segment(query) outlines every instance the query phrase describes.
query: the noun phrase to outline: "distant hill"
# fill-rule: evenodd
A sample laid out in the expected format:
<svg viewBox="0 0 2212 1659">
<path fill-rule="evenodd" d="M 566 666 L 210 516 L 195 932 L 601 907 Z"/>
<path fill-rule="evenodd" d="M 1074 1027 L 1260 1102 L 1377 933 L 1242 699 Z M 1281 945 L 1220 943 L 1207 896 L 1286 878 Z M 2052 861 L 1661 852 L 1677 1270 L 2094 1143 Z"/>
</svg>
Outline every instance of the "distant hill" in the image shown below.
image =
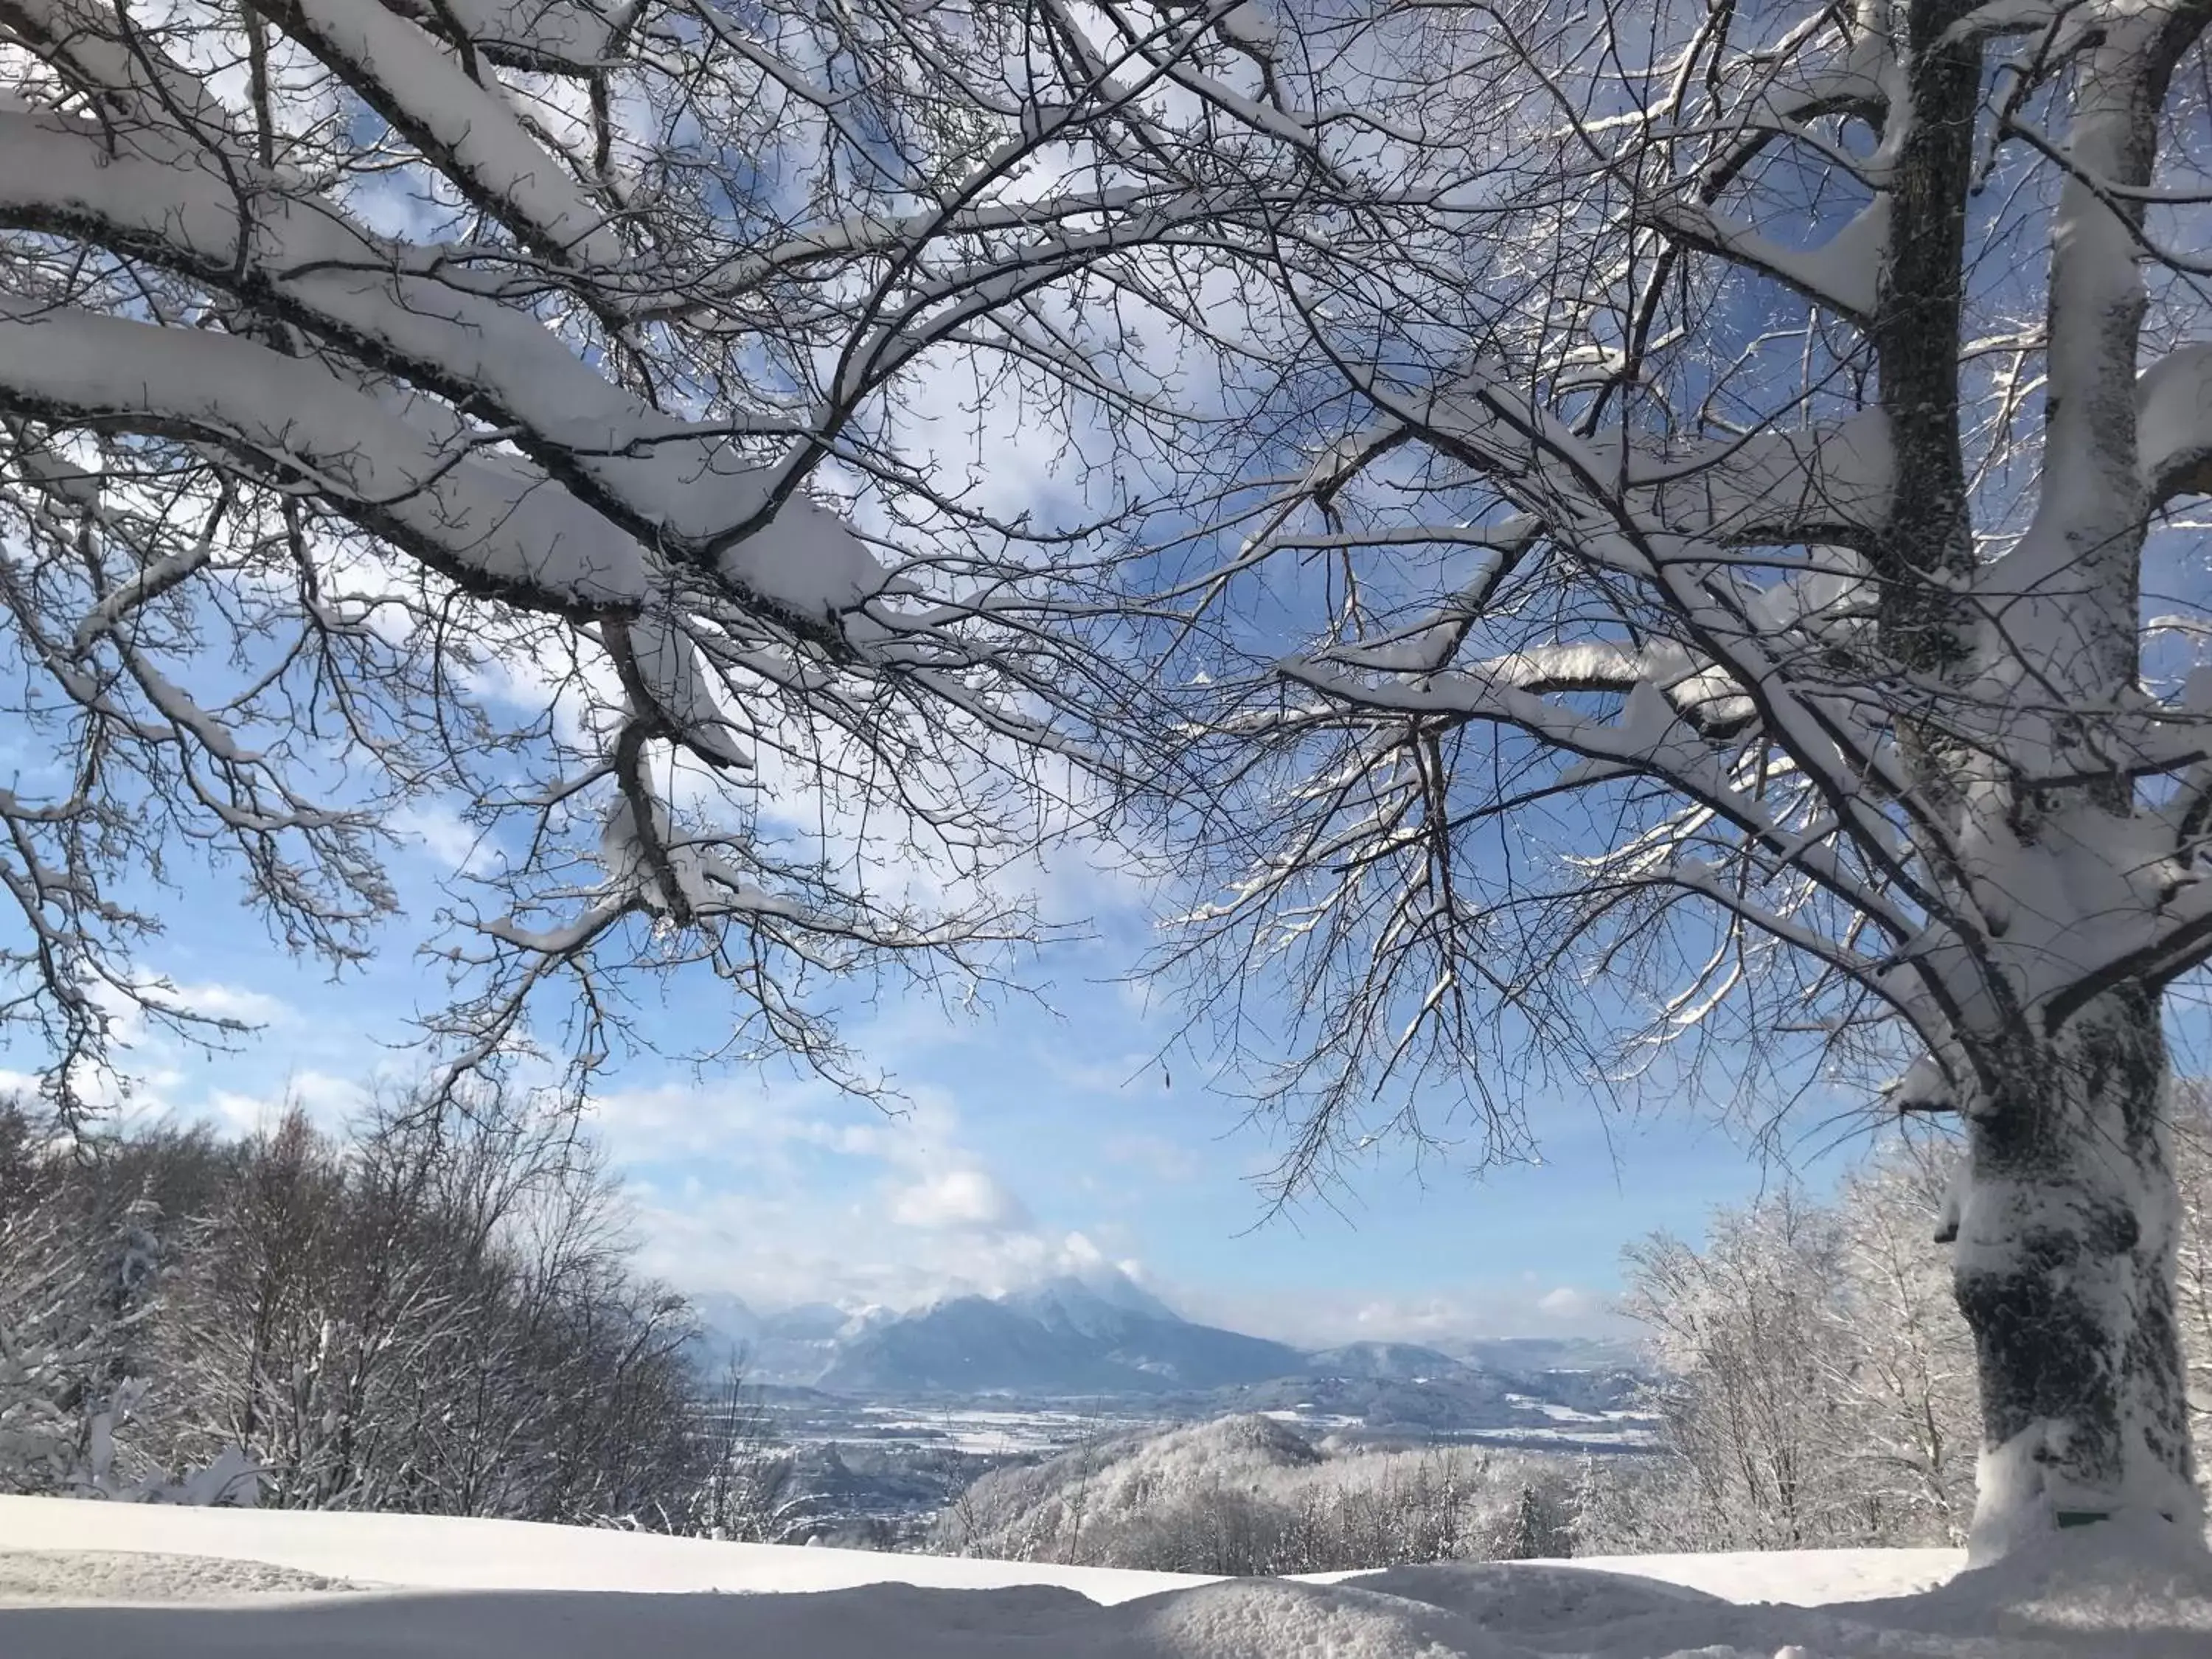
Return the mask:
<svg viewBox="0 0 2212 1659">
<path fill-rule="evenodd" d="M 1304 1369 L 1309 1375 L 1411 1381 L 1446 1376 L 1464 1369 L 1462 1362 L 1435 1348 L 1402 1343 L 1370 1341 L 1356 1343 L 1309 1353 Z"/>
<path fill-rule="evenodd" d="M 1039 1462 L 1006 1467 L 983 1475 L 937 1518 L 931 1541 L 938 1550 L 985 1557 L 1232 1573 L 1340 1571 L 1396 1551 L 1419 1559 L 1480 1559 L 1501 1553 L 1520 1504 L 1533 1503 L 1540 1539 L 1563 1553 L 1568 1546 L 1558 1466 L 1544 1471 L 1526 1460 L 1459 1447 L 1379 1449 L 1315 1440 L 1279 1421 L 1249 1414 L 1131 1433 L 1072 1448 Z M 1238 1651 L 1351 1653 L 1354 1647 L 1282 1639 Z"/>
<path fill-rule="evenodd" d="M 1627 1340 L 1586 1338 L 1513 1337 L 1447 1340 L 1438 1346 L 1462 1362 L 1496 1370 L 1520 1373 L 1583 1370 L 1609 1370 L 1637 1368 L 1643 1361 L 1635 1346 Z"/>
</svg>

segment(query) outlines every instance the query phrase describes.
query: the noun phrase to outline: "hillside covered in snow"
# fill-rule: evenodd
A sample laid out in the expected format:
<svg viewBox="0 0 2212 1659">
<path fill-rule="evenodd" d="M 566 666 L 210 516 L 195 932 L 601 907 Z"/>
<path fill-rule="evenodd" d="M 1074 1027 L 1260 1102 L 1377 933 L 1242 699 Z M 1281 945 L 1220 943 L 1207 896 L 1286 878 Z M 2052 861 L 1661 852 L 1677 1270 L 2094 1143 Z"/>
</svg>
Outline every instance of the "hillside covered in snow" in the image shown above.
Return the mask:
<svg viewBox="0 0 2212 1659">
<path fill-rule="evenodd" d="M 2055 1538 L 1992 1569 L 1964 1572 L 1952 1553 L 1901 1550 L 1410 1567 L 1327 1583 L 1278 1580 L 1208 1581 L 1097 1570 L 726 1544 L 518 1523 L 386 1516 L 211 1510 L 0 1498 L 0 1652 L 15 1659 L 234 1659 L 244 1655 L 343 1654 L 349 1659 L 591 1659 L 630 1652 L 804 1656 L 804 1659 L 2199 1659 L 2212 1648 L 2212 1567 L 2166 1540 L 2105 1528 Z"/>
<path fill-rule="evenodd" d="M 1074 1447 L 1036 1464 L 1006 1466 L 981 1477 L 938 1517 L 930 1547 L 963 1555 L 1132 1568 L 1186 1570 L 1224 1574 L 1287 1574 L 1411 1562 L 1519 1559 L 1571 1553 L 1573 1502 L 1559 1462 L 1461 1445 L 1389 1449 L 1331 1437 L 1316 1441 L 1273 1417 L 1246 1413 L 1201 1424 L 1111 1437 Z"/>
</svg>

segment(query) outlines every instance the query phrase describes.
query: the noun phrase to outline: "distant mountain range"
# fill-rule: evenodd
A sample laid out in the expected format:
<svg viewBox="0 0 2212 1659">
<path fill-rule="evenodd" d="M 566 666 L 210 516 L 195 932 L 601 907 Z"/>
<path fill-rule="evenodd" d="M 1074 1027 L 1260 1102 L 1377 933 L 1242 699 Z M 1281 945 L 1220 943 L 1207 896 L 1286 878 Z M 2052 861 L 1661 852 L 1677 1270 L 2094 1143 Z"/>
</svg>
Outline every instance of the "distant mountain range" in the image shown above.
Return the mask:
<svg viewBox="0 0 2212 1659">
<path fill-rule="evenodd" d="M 708 1331 L 701 1360 L 716 1369 L 739 1353 L 750 1382 L 884 1398 L 1005 1394 L 1036 1399 L 1209 1394 L 1229 1389 L 1290 1407 L 1315 1407 L 1317 1395 L 1374 1403 L 1413 1395 L 1419 1411 L 1435 1404 L 1419 1397 L 1503 1402 L 1519 1378 L 1563 1373 L 1540 1392 L 1549 1400 L 1579 1392 L 1573 1372 L 1617 1374 L 1635 1363 L 1620 1345 L 1568 1340 L 1508 1339 L 1452 1345 L 1457 1352 L 1405 1343 L 1364 1342 L 1314 1352 L 1187 1320 L 1122 1273 L 1104 1271 L 1054 1279 L 1002 1297 L 962 1296 L 902 1315 L 878 1310 L 855 1314 L 819 1304 L 763 1316 L 732 1297 L 694 1300 Z"/>
<path fill-rule="evenodd" d="M 758 1383 L 812 1383 L 833 1361 L 842 1340 L 865 1325 L 866 1320 L 829 1304 L 806 1304 L 770 1314 L 760 1314 L 734 1295 L 710 1294 L 690 1298 L 704 1329 L 694 1358 L 700 1370 L 719 1376 L 732 1362 L 738 1364 L 749 1382 Z"/>
<path fill-rule="evenodd" d="M 1006 1298 L 963 1297 L 866 1328 L 844 1343 L 815 1386 L 834 1392 L 878 1394 L 1016 1392 L 1031 1395 L 1111 1395 L 1205 1390 L 1283 1376 L 1300 1367 L 1303 1355 L 1284 1345 L 1182 1320 L 1149 1297 L 1150 1306 L 1103 1298 L 1078 1281 L 1058 1280 Z"/>
</svg>

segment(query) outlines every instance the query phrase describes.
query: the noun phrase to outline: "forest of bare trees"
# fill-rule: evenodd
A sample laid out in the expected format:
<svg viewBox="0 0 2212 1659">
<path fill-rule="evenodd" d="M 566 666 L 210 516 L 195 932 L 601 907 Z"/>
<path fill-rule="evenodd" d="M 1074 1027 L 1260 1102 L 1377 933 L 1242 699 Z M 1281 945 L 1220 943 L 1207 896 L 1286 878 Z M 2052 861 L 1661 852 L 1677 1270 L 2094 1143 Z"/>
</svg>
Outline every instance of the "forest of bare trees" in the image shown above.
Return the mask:
<svg viewBox="0 0 2212 1659">
<path fill-rule="evenodd" d="M 497 1516 L 704 1531 L 738 1528 L 749 1464 L 719 1443 L 686 1347 L 694 1327 L 684 1301 L 633 1271 L 617 1190 L 568 1117 L 484 1094 L 465 1112 L 398 1099 L 343 1135 L 321 1133 L 296 1111 L 246 1137 L 163 1127 L 76 1146 L 21 1106 L 0 1107 L 0 1491 Z M 713 1478 L 718 1449 L 731 1475 Z"/>
</svg>

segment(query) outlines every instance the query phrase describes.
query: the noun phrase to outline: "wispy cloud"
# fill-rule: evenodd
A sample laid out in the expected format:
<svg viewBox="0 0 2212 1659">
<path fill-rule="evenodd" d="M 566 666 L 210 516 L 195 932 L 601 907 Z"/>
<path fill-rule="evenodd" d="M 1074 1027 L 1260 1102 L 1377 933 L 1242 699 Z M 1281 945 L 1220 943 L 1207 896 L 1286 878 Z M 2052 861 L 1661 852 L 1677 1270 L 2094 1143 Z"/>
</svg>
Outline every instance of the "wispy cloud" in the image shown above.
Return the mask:
<svg viewBox="0 0 2212 1659">
<path fill-rule="evenodd" d="M 268 1025 L 289 1021 L 295 1012 L 286 1000 L 260 990 L 225 983 L 177 984 L 165 1000 L 191 1012 L 212 1018 L 234 1020 L 254 1025 Z"/>
<path fill-rule="evenodd" d="M 1122 1133 L 1109 1136 L 1102 1148 L 1105 1158 L 1114 1164 L 1136 1169 L 1154 1182 L 1179 1184 L 1197 1179 L 1204 1166 L 1200 1157 L 1191 1147 L 1163 1135 L 1149 1133 Z"/>
<path fill-rule="evenodd" d="M 1559 1283 L 1534 1273 L 1492 1281 L 1472 1283 L 1443 1293 L 1401 1297 L 1323 1288 L 1236 1291 L 1194 1286 L 1177 1299 L 1192 1316 L 1289 1341 L 1322 1346 L 1370 1340 L 1429 1345 L 1481 1337 L 1623 1337 L 1635 1328 L 1614 1311 L 1612 1296 L 1594 1287 Z"/>
</svg>

